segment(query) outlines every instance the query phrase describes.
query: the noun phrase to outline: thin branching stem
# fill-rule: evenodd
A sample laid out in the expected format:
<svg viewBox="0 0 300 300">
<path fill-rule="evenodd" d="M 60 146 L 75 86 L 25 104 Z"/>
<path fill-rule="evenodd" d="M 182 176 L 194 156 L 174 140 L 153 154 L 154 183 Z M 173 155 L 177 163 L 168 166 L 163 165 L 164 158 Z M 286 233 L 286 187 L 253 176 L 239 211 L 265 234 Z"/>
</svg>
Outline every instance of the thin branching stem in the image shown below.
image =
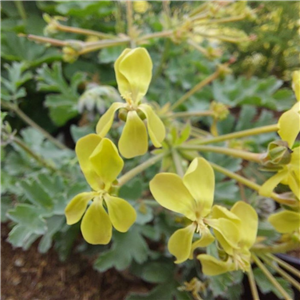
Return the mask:
<svg viewBox="0 0 300 300">
<path fill-rule="evenodd" d="M 126 183 L 140 173 L 153 165 L 159 161 L 165 156 L 168 154 L 165 152 L 160 154 L 159 154 L 147 160 L 143 163 L 132 169 L 126 173 L 118 179 L 118 186 L 120 186 L 120 187 Z"/>
<path fill-rule="evenodd" d="M 247 273 L 248 278 L 251 291 L 253 298 L 253 300 L 260 300 L 257 288 L 255 281 L 254 275 L 253 272 L 251 265 L 250 268 L 248 272 Z"/>
<path fill-rule="evenodd" d="M 242 176 L 232 172 L 212 162 L 210 162 L 211 166 L 217 171 L 233 179 L 256 191 L 260 191 L 261 186 L 254 182 L 249 180 L 246 178 Z M 270 196 L 273 199 L 279 203 L 291 206 L 299 206 L 299 202 L 294 199 L 284 198 L 277 194 L 273 192 L 272 192 Z"/>
<path fill-rule="evenodd" d="M 286 300 L 293 300 L 279 283 L 276 279 L 269 271 L 255 254 L 252 253 L 252 257 L 255 263 L 262 271 L 268 279 L 278 291 Z"/>
<path fill-rule="evenodd" d="M 211 152 L 223 154 L 231 156 L 238 158 L 241 158 L 250 161 L 256 162 L 260 162 L 260 158 L 262 154 L 258 153 L 253 153 L 241 150 L 222 147 L 199 145 L 183 144 L 179 146 L 180 149 L 189 150 L 194 150 L 202 152 Z"/>
<path fill-rule="evenodd" d="M 12 111 L 18 115 L 24 122 L 38 131 L 46 138 L 50 141 L 56 146 L 60 149 L 67 149 L 67 147 L 59 141 L 56 139 L 40 126 L 36 123 L 29 117 L 16 105 L 9 104 L 3 101 L 1 104 L 2 106 L 3 107 L 7 109 Z"/>
<path fill-rule="evenodd" d="M 258 255 L 261 259 L 277 272 L 279 274 L 293 285 L 296 289 L 300 291 L 300 285 L 296 280 L 283 270 L 279 267 L 273 263 L 272 262 L 271 260 L 264 255 Z"/>
<path fill-rule="evenodd" d="M 221 68 L 218 68 L 215 72 L 200 82 L 190 90 L 186 93 L 174 103 L 171 107 L 172 111 L 173 110 L 183 103 L 191 96 L 202 88 L 210 83 L 218 77 L 220 77 L 219 76 L 221 72 Z"/>
<path fill-rule="evenodd" d="M 178 175 L 181 177 L 185 176 L 184 175 L 184 171 L 182 165 L 182 161 L 180 156 L 176 149 L 172 149 L 172 156 L 175 167 L 176 170 Z"/>
<path fill-rule="evenodd" d="M 267 133 L 274 132 L 278 131 L 278 126 L 279 125 L 275 124 L 273 125 L 269 125 L 251 129 L 240 131 L 211 138 L 207 139 L 200 140 L 196 143 L 199 145 L 202 145 L 226 141 L 231 139 L 235 139 L 249 136 Z"/>
<path fill-rule="evenodd" d="M 282 260 L 274 255 L 270 253 L 267 253 L 266 256 L 272 260 L 278 263 L 278 265 L 279 265 L 284 268 L 291 273 L 296 276 L 300 278 L 300 271 L 295 268 Z"/>
</svg>

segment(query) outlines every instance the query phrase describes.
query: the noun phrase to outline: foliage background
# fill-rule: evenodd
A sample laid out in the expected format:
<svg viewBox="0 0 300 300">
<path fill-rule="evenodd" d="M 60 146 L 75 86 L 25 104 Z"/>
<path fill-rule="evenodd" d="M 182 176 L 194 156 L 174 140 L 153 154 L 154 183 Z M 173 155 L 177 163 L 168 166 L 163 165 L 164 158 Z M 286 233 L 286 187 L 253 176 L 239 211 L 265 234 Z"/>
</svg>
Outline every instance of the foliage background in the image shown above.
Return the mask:
<svg viewBox="0 0 300 300">
<path fill-rule="evenodd" d="M 114 34 L 126 32 L 125 7 L 123 3 L 112 1 L 84 2 L 66 1 L 7 1 L 2 3 L 1 69 L 2 73 L 2 101 L 11 105 L 17 103 L 20 109 L 42 128 L 54 136 L 67 147 L 60 149 L 34 128 L 28 127 L 15 111 L 7 110 L 5 119 L 17 133 L 18 138 L 41 159 L 36 159 L 18 143 L 11 143 L 11 134 L 5 136 L 1 154 L 2 166 L 1 186 L 2 198 L 1 220 L 12 226 L 7 242 L 27 250 L 38 239 L 38 251 L 45 253 L 53 246 L 62 260 L 66 260 L 72 251 L 96 257 L 94 268 L 102 273 L 113 267 L 120 271 L 129 268 L 131 273 L 147 282 L 158 284 L 146 296 L 128 295 L 128 300 L 141 299 L 171 299 L 172 295 L 178 299 L 190 299 L 190 294 L 175 289 L 185 281 L 201 275 L 199 267 L 187 261 L 184 268 L 174 266 L 172 258 L 164 246 L 169 236 L 178 226 L 173 216 L 152 205 L 147 183 L 160 168 L 155 165 L 122 188 L 120 194 L 134 205 L 138 213 L 138 221 L 126 235 L 114 232 L 112 245 L 92 247 L 80 237 L 78 224 L 70 227 L 65 224 L 64 209 L 71 197 L 88 188 L 80 171 L 73 151 L 76 140 L 93 131 L 98 118 L 118 96 L 116 91 L 106 87 L 86 93 L 91 87 L 108 86 L 116 87 L 113 68 L 113 63 L 125 46 L 113 47 L 81 56 L 72 64 L 64 63 L 61 49 L 35 43 L 17 34 L 44 35 L 46 24 L 42 17 L 43 13 L 67 17 L 65 24 Z M 210 59 L 186 43 L 175 43 L 169 40 L 159 39 L 151 40 L 147 46 L 154 63 L 153 79 L 147 98 L 162 105 L 168 102 L 174 103 L 179 97 L 213 72 L 218 64 L 234 56 L 237 61 L 232 65 L 233 73 L 224 79 L 218 79 L 192 96 L 180 109 L 184 111 L 205 110 L 213 100 L 229 105 L 232 114 L 218 125 L 218 133 L 222 134 L 275 123 L 278 113 L 290 107 L 294 100 L 290 86 L 291 72 L 299 67 L 299 43 L 298 39 L 299 23 L 299 3 L 282 1 L 264 2 L 257 1 L 248 3 L 258 13 L 255 19 L 232 23 L 227 26 L 233 30 L 242 30 L 257 37 L 253 42 L 238 44 L 223 43 L 212 45 L 222 51 L 222 56 Z M 239 299 L 243 292 L 241 286 L 242 274 L 237 271 L 234 277 L 228 275 L 212 277 L 206 300 L 221 296 L 230 299 Z M 164 12 L 161 2 L 149 2 L 149 9 L 144 13 L 135 12 L 135 24 L 145 33 L 163 30 Z M 224 175 L 217 174 L 216 203 L 231 205 L 240 197 L 240 189 L 232 180 L 224 180 Z M 209 159 L 232 171 L 244 172 L 249 177 L 258 175 L 256 169 L 251 164 L 242 170 L 241 160 L 234 159 L 215 154 L 209 154 Z M 276 134 L 247 138 L 240 147 L 261 151 Z M 181 15 L 197 6 L 197 1 L 171 1 L 170 6 L 171 13 Z M 267 202 L 258 202 L 251 190 L 245 189 L 246 196 L 251 198 L 262 219 L 275 208 Z M 81 35 L 54 31 L 53 37 L 60 39 L 94 39 Z M 146 156 L 127 161 L 124 172 L 146 160 Z M 193 122 L 204 129 L 210 127 L 210 120 L 205 118 Z M 276 238 L 276 233 L 267 227 L 262 229 L 271 240 Z M 114 139 L 118 139 L 120 132 L 117 127 L 110 136 Z M 265 281 L 265 293 L 272 290 Z M 201 44 L 208 48 L 208 41 L 204 39 Z M 224 286 L 234 287 L 224 292 Z"/>
</svg>

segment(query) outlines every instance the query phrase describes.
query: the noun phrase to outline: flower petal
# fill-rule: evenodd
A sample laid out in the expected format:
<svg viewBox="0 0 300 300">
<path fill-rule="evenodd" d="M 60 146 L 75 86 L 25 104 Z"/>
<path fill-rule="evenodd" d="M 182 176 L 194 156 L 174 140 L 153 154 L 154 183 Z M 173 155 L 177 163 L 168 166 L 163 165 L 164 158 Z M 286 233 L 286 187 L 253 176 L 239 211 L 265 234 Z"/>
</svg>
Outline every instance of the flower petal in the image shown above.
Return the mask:
<svg viewBox="0 0 300 300">
<path fill-rule="evenodd" d="M 81 227 L 82 234 L 84 238 L 88 243 L 93 244 L 107 244 L 110 242 L 112 235 L 112 226 L 111 222 L 107 213 L 104 209 L 101 202 L 97 201 L 93 201 L 93 202 L 89 207 L 86 212 L 82 220 Z"/>
<path fill-rule="evenodd" d="M 124 103 L 116 102 L 112 104 L 106 112 L 102 115 L 97 124 L 96 129 L 97 134 L 101 137 L 105 137 L 112 125 L 114 118 L 115 112 L 120 108 L 125 106 L 125 104 Z"/>
<path fill-rule="evenodd" d="M 289 172 L 287 180 L 290 188 L 294 195 L 299 199 L 300 199 L 300 186 L 299 177 L 297 178 L 296 174 L 293 170 Z"/>
<path fill-rule="evenodd" d="M 280 171 L 271 177 L 261 186 L 259 190 L 259 194 L 262 196 L 269 197 L 277 185 L 284 179 L 288 176 L 288 170 L 284 170 Z"/>
<path fill-rule="evenodd" d="M 123 50 L 123 51 L 116 61 L 115 62 L 114 66 L 116 78 L 118 86 L 118 89 L 120 93 L 122 96 L 130 91 L 131 88 L 128 79 L 121 73 L 119 68 L 120 64 L 120 63 L 128 53 L 132 51 L 132 49 L 128 48 L 127 48 Z"/>
<path fill-rule="evenodd" d="M 123 199 L 117 197 L 113 197 L 107 194 L 105 197 L 106 204 L 108 209 L 108 213 L 112 224 L 118 231 L 123 232 L 127 232 L 128 230 L 136 220 L 136 212 L 134 208 L 126 201 Z"/>
<path fill-rule="evenodd" d="M 205 231 L 201 232 L 201 236 L 200 239 L 196 241 L 192 244 L 190 256 L 189 258 L 192 259 L 193 257 L 193 253 L 196 248 L 202 247 L 206 247 L 212 243 L 215 239 L 213 235 L 211 233 L 209 229 L 208 229 Z"/>
<path fill-rule="evenodd" d="M 70 201 L 65 209 L 65 213 L 67 221 L 67 224 L 70 225 L 77 223 L 81 218 L 85 211 L 88 203 L 96 194 L 97 193 L 91 192 L 85 192 L 77 195 Z"/>
<path fill-rule="evenodd" d="M 197 256 L 197 259 L 200 260 L 202 267 L 202 271 L 205 275 L 209 276 L 213 276 L 225 273 L 231 271 L 232 267 L 230 261 L 223 261 L 219 260 L 212 256 L 205 254 L 201 254 Z"/>
<path fill-rule="evenodd" d="M 152 142 L 155 147 L 161 147 L 161 143 L 165 138 L 166 133 L 165 131 L 165 127 L 162 121 L 161 120 L 153 110 L 151 106 L 145 104 L 141 104 L 138 108 L 146 115 L 147 122 L 147 126 L 150 138 Z"/>
<path fill-rule="evenodd" d="M 108 139 L 104 138 L 94 150 L 90 157 L 90 161 L 95 171 L 99 177 L 105 184 L 113 182 L 117 177 L 121 171 L 123 167 L 124 163 L 118 152 L 118 150 L 114 144 Z"/>
<path fill-rule="evenodd" d="M 119 82 L 120 78 L 119 75 L 117 76 L 117 80 L 119 88 L 120 94 L 126 98 L 126 93 L 131 92 L 131 98 L 134 103 L 138 104 L 140 100 L 147 92 L 152 76 L 152 63 L 151 58 L 147 50 L 144 48 L 139 47 L 126 52 L 126 54 L 122 56 L 118 64 L 115 65 L 116 74 L 121 74 L 125 77 L 131 87 L 129 92 L 123 83 L 119 87 Z"/>
<path fill-rule="evenodd" d="M 214 234 L 216 238 L 224 250 L 224 251 L 230 255 L 232 255 L 234 251 L 234 249 L 238 249 L 239 247 L 238 245 L 241 238 L 241 233 L 242 235 L 240 228 L 233 222 L 229 220 L 224 218 L 219 218 L 221 219 L 212 219 L 206 220 L 206 222 L 209 226 L 213 228 Z"/>
<path fill-rule="evenodd" d="M 87 181 L 92 188 L 92 189 L 97 191 L 97 190 L 101 189 L 103 184 L 101 180 L 95 171 L 91 162 L 89 159 L 90 156 L 98 145 L 99 145 L 102 139 L 98 135 L 94 134 L 90 134 L 86 136 L 79 139 L 76 144 L 75 151 L 82 171 Z"/>
<path fill-rule="evenodd" d="M 137 156 L 142 155 L 146 153 L 148 149 L 148 140 L 146 128 L 144 123 L 137 114 L 136 111 L 129 111 L 128 113 L 126 122 L 120 139 L 118 144 L 120 152 L 124 158 L 131 158 Z"/>
<path fill-rule="evenodd" d="M 292 78 L 293 80 L 292 87 L 295 93 L 297 101 L 300 101 L 300 71 L 294 71 L 293 74 Z"/>
<path fill-rule="evenodd" d="M 208 162 L 203 158 L 195 158 L 190 165 L 188 169 L 183 178 L 184 184 L 192 195 L 195 200 L 197 204 L 197 210 L 202 218 L 204 217 L 210 212 L 213 201 L 214 193 L 215 181 L 214 172 L 212 168 Z"/>
<path fill-rule="evenodd" d="M 289 185 L 294 194 L 300 199 L 300 193 L 299 189 L 300 181 L 300 147 L 295 147 L 297 148 L 293 148 L 293 152 L 291 156 L 291 160 L 290 162 L 291 168 L 290 172 L 291 172 L 292 179 L 289 183 Z"/>
<path fill-rule="evenodd" d="M 279 119 L 278 124 L 279 128 L 278 133 L 280 135 L 281 139 L 287 142 L 291 149 L 300 130 L 300 114 L 294 110 L 292 109 L 291 109 L 283 113 Z"/>
<path fill-rule="evenodd" d="M 150 182 L 150 190 L 153 196 L 158 203 L 164 207 L 175 212 L 181 213 L 191 220 L 194 221 L 196 218 L 194 210 L 195 206 L 195 202 L 191 195 L 187 189 L 184 185 L 181 178 L 177 174 L 169 173 L 160 173 L 155 176 Z"/>
<path fill-rule="evenodd" d="M 174 255 L 176 259 L 175 263 L 181 263 L 188 259 L 190 255 L 192 243 L 192 241 L 195 229 L 195 225 L 193 223 L 188 226 L 182 229 L 180 229 L 174 232 L 170 238 L 168 242 L 168 249 L 170 253 Z"/>
<path fill-rule="evenodd" d="M 231 212 L 238 216 L 241 221 L 241 226 L 240 228 L 242 233 L 241 237 L 240 244 L 249 248 L 253 245 L 256 239 L 257 234 L 258 222 L 258 216 L 254 208 L 250 205 L 242 201 L 237 201 L 231 209 Z"/>
<path fill-rule="evenodd" d="M 298 212 L 283 210 L 283 211 L 271 215 L 268 219 L 268 220 L 276 230 L 280 233 L 290 233 L 294 231 L 299 229 L 300 225 L 300 213 Z"/>
</svg>

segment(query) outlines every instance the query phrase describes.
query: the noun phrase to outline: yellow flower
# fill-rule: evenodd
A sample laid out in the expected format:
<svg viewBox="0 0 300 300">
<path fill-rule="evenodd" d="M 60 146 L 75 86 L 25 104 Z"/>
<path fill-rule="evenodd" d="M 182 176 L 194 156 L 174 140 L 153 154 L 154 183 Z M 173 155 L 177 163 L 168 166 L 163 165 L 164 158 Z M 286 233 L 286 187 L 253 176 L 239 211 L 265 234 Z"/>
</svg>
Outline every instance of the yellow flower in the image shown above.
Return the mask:
<svg viewBox="0 0 300 300">
<path fill-rule="evenodd" d="M 133 8 L 135 12 L 143 14 L 144 13 L 149 9 L 150 5 L 147 1 L 134 1 L 133 4 Z"/>
<path fill-rule="evenodd" d="M 293 72 L 292 81 L 293 79 L 292 87 L 295 93 L 297 101 L 300 101 L 300 70 L 296 71 Z"/>
<path fill-rule="evenodd" d="M 298 135 L 300 131 L 300 71 L 293 72 L 293 88 L 295 92 L 298 101 L 291 109 L 282 114 L 278 122 L 278 133 L 282 140 L 287 142 L 289 148 L 292 149 L 291 158 L 289 163 L 282 166 L 282 168 L 273 176 L 266 181 L 262 186 L 259 191 L 260 195 L 269 197 L 272 192 L 276 186 L 280 183 L 288 185 L 296 197 L 300 200 L 300 146 L 292 148 Z"/>
<path fill-rule="evenodd" d="M 177 174 L 167 173 L 158 173 L 150 183 L 150 189 L 153 196 L 158 203 L 164 207 L 178 213 L 182 214 L 190 220 L 191 224 L 184 228 L 176 230 L 168 241 L 168 250 L 177 258 L 176 263 L 181 263 L 188 259 L 196 247 L 204 247 L 215 241 L 207 225 L 213 202 L 215 180 L 213 170 L 209 163 L 204 158 L 195 158 L 190 165 L 182 179 Z M 221 217 L 210 225 L 217 232 L 231 243 L 231 238 L 234 237 L 236 230 L 233 223 Z M 192 243 L 195 231 L 201 235 L 200 239 Z"/>
<path fill-rule="evenodd" d="M 113 184 L 123 167 L 123 160 L 119 155 L 116 146 L 108 139 L 103 139 L 95 134 L 90 134 L 78 140 L 75 149 L 81 169 L 93 191 L 81 193 L 74 197 L 67 206 L 65 210 L 68 226 L 76 223 L 83 217 L 81 224 L 81 229 L 84 239 L 91 244 L 107 244 L 111 239 L 113 225 L 119 232 L 126 232 L 135 221 L 136 217 L 136 213 L 133 207 L 123 199 L 116 197 L 110 195 Z M 93 200 L 92 204 L 85 210 L 90 200 Z"/>
<path fill-rule="evenodd" d="M 115 102 L 100 119 L 97 125 L 96 132 L 103 138 L 110 129 L 112 125 L 116 110 L 122 109 L 121 113 L 125 115 L 126 121 L 118 146 L 121 154 L 126 158 L 130 158 L 145 154 L 148 149 L 148 143 L 147 130 L 143 120 L 146 119 L 148 131 L 150 138 L 155 147 L 161 147 L 161 144 L 165 137 L 165 128 L 162 122 L 153 110 L 151 106 L 146 104 L 141 104 L 141 101 L 147 92 L 152 76 L 152 61 L 146 49 L 141 47 L 134 49 L 125 49 L 115 63 L 115 70 L 118 87 L 121 95 L 127 103 Z"/>
<path fill-rule="evenodd" d="M 282 140 L 287 142 L 288 146 L 292 150 L 290 162 L 284 165 L 282 165 L 280 170 L 273 176 L 266 181 L 262 186 L 259 191 L 260 195 L 268 197 L 279 183 L 281 183 L 289 186 L 292 191 L 297 198 L 300 199 L 300 146 L 293 148 L 292 147 L 300 130 L 300 115 L 297 110 L 295 105 L 294 107 L 283 114 L 280 118 L 278 124 L 279 129 L 278 132 Z M 300 103 L 295 103 L 297 105 Z"/>
<path fill-rule="evenodd" d="M 295 231 L 299 231 L 300 223 L 300 212 L 291 211 L 287 210 L 283 210 L 283 211 L 273 214 L 268 218 L 268 220 L 276 230 L 280 233 L 291 233 Z"/>
<path fill-rule="evenodd" d="M 224 237 L 214 230 L 214 233 L 219 243 L 227 256 L 225 260 L 220 260 L 210 255 L 205 254 L 201 254 L 196 257 L 201 261 L 203 273 L 209 276 L 212 276 L 236 270 L 248 271 L 250 267 L 250 261 L 251 255 L 249 250 L 255 242 L 257 233 L 258 223 L 258 217 L 256 211 L 247 203 L 239 201 L 232 207 L 230 211 L 220 206 L 214 206 L 212 213 L 212 219 L 225 218 L 230 222 L 234 223 L 239 232 L 236 234 L 237 242 L 232 246 L 227 238 L 225 241 Z"/>
</svg>

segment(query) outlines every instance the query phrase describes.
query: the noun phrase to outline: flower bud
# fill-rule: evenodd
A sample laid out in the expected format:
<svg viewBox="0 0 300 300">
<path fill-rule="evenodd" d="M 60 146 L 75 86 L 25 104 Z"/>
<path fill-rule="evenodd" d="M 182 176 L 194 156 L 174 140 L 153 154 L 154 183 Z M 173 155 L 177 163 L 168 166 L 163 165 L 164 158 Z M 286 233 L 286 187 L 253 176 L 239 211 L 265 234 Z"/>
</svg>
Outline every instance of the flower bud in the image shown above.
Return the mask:
<svg viewBox="0 0 300 300">
<path fill-rule="evenodd" d="M 76 61 L 79 56 L 78 52 L 76 50 L 69 46 L 65 46 L 64 48 L 63 46 L 63 59 L 65 62 L 72 63 Z"/>
<path fill-rule="evenodd" d="M 123 108 L 122 107 L 119 111 L 118 116 L 119 119 L 125 122 L 126 122 L 128 111 L 127 109 Z"/>
<path fill-rule="evenodd" d="M 267 167 L 275 167 L 279 165 L 285 165 L 290 163 L 291 159 L 291 154 L 294 152 L 288 147 L 288 143 L 285 141 L 278 140 L 280 141 L 275 141 L 270 143 L 268 146 L 268 150 L 266 154 L 262 159 L 262 164 Z"/>
<path fill-rule="evenodd" d="M 213 101 L 210 106 L 210 108 L 213 112 L 213 117 L 218 120 L 222 120 L 226 119 L 229 113 L 227 106 L 222 103 L 220 103 Z"/>
</svg>

